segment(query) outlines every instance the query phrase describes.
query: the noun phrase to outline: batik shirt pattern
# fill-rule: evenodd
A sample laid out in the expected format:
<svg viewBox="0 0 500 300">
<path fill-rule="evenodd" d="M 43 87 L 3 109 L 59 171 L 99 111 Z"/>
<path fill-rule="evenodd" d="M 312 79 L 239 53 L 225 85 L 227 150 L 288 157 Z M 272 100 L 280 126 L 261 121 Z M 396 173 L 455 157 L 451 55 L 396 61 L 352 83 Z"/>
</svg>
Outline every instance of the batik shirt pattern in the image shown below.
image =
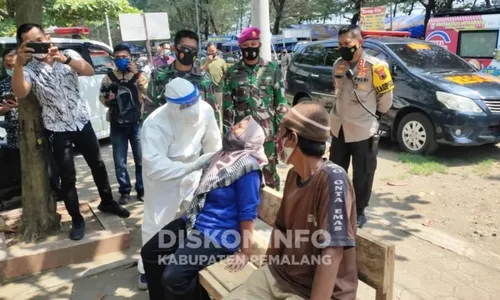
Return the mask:
<svg viewBox="0 0 500 300">
<path fill-rule="evenodd" d="M 55 132 L 70 132 L 82 130 L 85 125 L 89 122 L 90 118 L 86 100 L 81 97 L 79 87 L 78 74 L 68 65 L 56 62 L 51 66 L 44 62 L 33 59 L 24 69 L 25 80 L 32 85 L 32 89 L 42 108 L 42 119 L 46 129 Z M 72 50 L 67 50 L 62 53 L 69 56 L 74 60 L 81 60 L 82 58 L 78 53 Z"/>
</svg>

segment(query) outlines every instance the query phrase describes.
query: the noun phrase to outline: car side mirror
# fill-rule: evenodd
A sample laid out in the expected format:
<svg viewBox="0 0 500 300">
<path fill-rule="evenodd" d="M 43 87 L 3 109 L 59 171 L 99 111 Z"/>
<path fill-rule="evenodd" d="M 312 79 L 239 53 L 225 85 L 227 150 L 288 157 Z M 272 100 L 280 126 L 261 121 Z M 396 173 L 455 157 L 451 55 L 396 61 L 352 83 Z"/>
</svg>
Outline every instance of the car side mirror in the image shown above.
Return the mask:
<svg viewBox="0 0 500 300">
<path fill-rule="evenodd" d="M 470 62 L 468 62 L 469 65 L 473 67 L 473 69 L 477 71 L 477 72 L 481 70 L 474 64 Z"/>
<path fill-rule="evenodd" d="M 396 77 L 397 75 L 397 65 L 392 63 L 391 65 L 390 63 L 390 69 L 391 75 L 392 77 Z"/>
</svg>

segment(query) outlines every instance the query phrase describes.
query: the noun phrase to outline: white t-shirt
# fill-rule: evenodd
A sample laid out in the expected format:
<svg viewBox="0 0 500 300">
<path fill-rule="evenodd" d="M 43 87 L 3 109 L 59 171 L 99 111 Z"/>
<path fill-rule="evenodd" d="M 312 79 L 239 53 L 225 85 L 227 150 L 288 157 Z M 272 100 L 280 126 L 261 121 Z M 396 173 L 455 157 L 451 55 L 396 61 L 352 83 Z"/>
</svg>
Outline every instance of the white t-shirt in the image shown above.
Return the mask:
<svg viewBox="0 0 500 300">
<path fill-rule="evenodd" d="M 29 83 L 42 108 L 42 117 L 45 129 L 56 132 L 68 132 L 81 130 L 89 122 L 90 118 L 86 102 L 80 95 L 79 86 L 78 74 L 68 65 L 56 62 L 51 66 L 46 63 L 33 58 L 24 68 L 24 74 L 25 80 Z M 82 58 L 75 50 L 65 50 L 63 53 L 75 60 L 81 60 Z"/>
</svg>

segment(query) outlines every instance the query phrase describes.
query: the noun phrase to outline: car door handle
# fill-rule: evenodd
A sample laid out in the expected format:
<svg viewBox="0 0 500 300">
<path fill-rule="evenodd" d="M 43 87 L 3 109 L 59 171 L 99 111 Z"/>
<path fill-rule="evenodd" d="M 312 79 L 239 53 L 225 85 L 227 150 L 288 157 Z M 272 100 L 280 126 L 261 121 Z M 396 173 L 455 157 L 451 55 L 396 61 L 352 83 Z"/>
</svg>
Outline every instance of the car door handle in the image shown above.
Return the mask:
<svg viewBox="0 0 500 300">
<path fill-rule="evenodd" d="M 316 74 L 311 74 L 313 73 L 309 74 L 312 76 L 310 77 L 315 77 L 316 78 L 320 76 Z"/>
</svg>

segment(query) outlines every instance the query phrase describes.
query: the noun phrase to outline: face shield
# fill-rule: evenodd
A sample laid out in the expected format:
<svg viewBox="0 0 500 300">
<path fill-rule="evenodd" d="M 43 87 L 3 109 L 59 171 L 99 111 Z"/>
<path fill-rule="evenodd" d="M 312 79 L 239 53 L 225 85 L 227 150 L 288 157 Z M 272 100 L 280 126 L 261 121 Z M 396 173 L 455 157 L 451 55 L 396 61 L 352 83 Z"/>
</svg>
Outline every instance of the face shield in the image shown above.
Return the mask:
<svg viewBox="0 0 500 300">
<path fill-rule="evenodd" d="M 188 124 L 195 124 L 199 122 L 200 116 L 200 106 L 199 102 L 200 96 L 199 90 L 195 87 L 191 85 L 192 89 L 187 93 L 172 95 L 173 90 L 168 88 L 168 84 L 165 93 L 167 100 L 167 107 L 169 114 L 173 120 L 178 120 L 183 123 Z"/>
</svg>

